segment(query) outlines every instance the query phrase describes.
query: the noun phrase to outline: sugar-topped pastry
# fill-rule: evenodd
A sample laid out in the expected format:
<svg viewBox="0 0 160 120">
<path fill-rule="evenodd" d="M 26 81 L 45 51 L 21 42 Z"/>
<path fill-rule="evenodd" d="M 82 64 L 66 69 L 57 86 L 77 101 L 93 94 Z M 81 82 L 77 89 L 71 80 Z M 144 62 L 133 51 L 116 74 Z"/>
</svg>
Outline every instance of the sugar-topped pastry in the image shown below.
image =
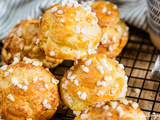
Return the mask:
<svg viewBox="0 0 160 120">
<path fill-rule="evenodd" d="M 125 97 L 127 89 L 127 77 L 125 76 L 124 67 L 123 65 L 118 63 L 117 61 L 107 58 L 105 55 L 101 54 L 93 54 L 93 55 L 86 57 L 88 58 L 84 58 L 81 60 L 76 60 L 73 66 L 66 72 L 62 78 L 60 85 L 60 89 L 61 97 L 62 100 L 70 109 L 78 111 L 85 110 L 89 105 L 97 103 L 99 101 L 108 101 L 112 100 L 116 98 Z"/>
<path fill-rule="evenodd" d="M 44 49 L 46 55 L 54 58 L 72 60 L 80 59 L 85 57 L 91 54 L 92 52 L 97 46 L 100 40 L 101 36 L 101 30 L 97 23 L 98 22 L 97 18 L 93 12 L 91 12 L 91 7 L 89 6 L 83 7 L 75 1 L 73 0 L 63 0 L 61 4 L 56 4 L 45 11 L 45 12 L 42 17 L 40 24 L 40 30 L 41 48 Z"/>
<path fill-rule="evenodd" d="M 98 23 L 100 27 L 105 27 L 116 24 L 120 18 L 119 13 L 118 7 L 114 4 L 108 1 L 95 1 L 91 2 L 85 2 L 81 5 L 85 6 L 89 4 L 90 5 L 93 12 L 95 12 L 98 19 Z"/>
<path fill-rule="evenodd" d="M 128 40 L 129 32 L 129 28 L 124 22 L 121 18 L 120 20 L 119 11 L 117 5 L 114 4 L 108 1 L 88 1 L 86 2 L 82 2 L 83 7 L 84 6 L 88 6 L 87 5 L 91 6 L 93 12 L 95 12 L 98 19 L 98 23 L 101 28 L 102 32 L 102 34 L 101 38 L 100 43 L 96 51 L 99 53 L 103 53 L 104 54 L 108 57 L 110 58 L 114 58 L 118 56 L 126 44 Z"/>
<path fill-rule="evenodd" d="M 16 25 L 8 35 L 5 40 L 4 43 L 2 50 L 2 57 L 7 64 L 9 64 L 13 62 L 14 61 L 13 59 L 14 57 L 18 57 L 21 62 L 25 56 L 26 57 L 33 59 L 36 59 L 42 62 L 44 67 L 53 68 L 59 64 L 62 63 L 63 60 L 61 59 L 55 59 L 45 55 L 44 51 L 41 48 L 40 50 L 39 43 L 40 41 L 38 33 L 39 31 L 39 20 L 37 19 L 33 19 L 29 18 L 31 19 L 24 20 L 20 22 L 20 23 Z"/>
<path fill-rule="evenodd" d="M 59 104 L 59 99 L 60 101 L 58 90 L 58 85 L 57 85 L 59 81 L 54 77 L 52 73 L 48 71 L 44 68 L 40 66 L 41 64 L 37 62 L 34 61 L 33 63 L 27 63 L 27 61 L 23 62 L 18 62 L 16 58 L 15 59 L 13 63 L 14 64 L 2 66 L 0 70 L 0 115 L 2 119 L 9 120 L 48 120 L 53 116 L 56 111 Z"/>
<path fill-rule="evenodd" d="M 110 58 L 114 58 L 117 57 L 125 46 L 128 40 L 129 34 L 129 27 L 125 24 L 123 20 L 120 19 L 115 25 L 110 26 L 106 27 L 102 27 L 101 30 L 102 28 L 102 35 L 100 43 L 97 49 L 95 50 L 99 53 L 102 53 L 106 55 L 106 56 Z"/>
<path fill-rule="evenodd" d="M 73 111 L 74 114 L 76 114 L 76 116 L 74 120 L 146 120 L 146 118 L 144 114 L 138 106 L 138 103 L 133 102 L 125 99 L 120 99 L 118 100 L 114 100 L 107 102 L 99 102 L 96 104 L 90 106 L 85 110 L 81 112 L 82 111 Z"/>
</svg>

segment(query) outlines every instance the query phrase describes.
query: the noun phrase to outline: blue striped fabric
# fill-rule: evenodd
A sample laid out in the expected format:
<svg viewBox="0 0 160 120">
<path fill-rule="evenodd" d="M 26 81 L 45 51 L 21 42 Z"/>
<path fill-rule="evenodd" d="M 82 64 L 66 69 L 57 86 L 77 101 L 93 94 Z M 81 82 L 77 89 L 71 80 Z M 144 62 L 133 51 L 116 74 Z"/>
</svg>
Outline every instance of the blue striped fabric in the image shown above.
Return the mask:
<svg viewBox="0 0 160 120">
<path fill-rule="evenodd" d="M 41 16 L 43 12 L 44 11 L 52 5 L 52 3 L 58 3 L 62 1 L 60 0 L 0 0 L 0 40 L 3 40 L 6 36 L 17 23 L 17 21 L 20 21 L 24 19 L 27 19 L 28 16 L 31 16 L 31 18 L 39 18 L 40 14 Z M 121 17 L 127 22 L 143 30 L 146 30 L 147 26 L 146 17 L 146 13 L 147 9 L 146 0 L 139 0 L 138 2 L 134 2 L 131 4 L 130 2 L 128 3 L 121 4 L 121 6 L 119 6 L 120 14 L 121 12 Z"/>
<path fill-rule="evenodd" d="M 39 18 L 40 14 L 41 16 L 43 11 L 44 11 L 52 5 L 52 3 L 58 3 L 62 1 L 60 0 L 1 0 L 0 3 L 0 40 L 3 40 L 6 36 L 17 23 L 17 22 L 28 18 L 28 16 L 31 16 L 31 18 Z"/>
<path fill-rule="evenodd" d="M 148 6 L 150 13 L 148 16 L 148 22 L 149 28 L 156 36 L 160 37 L 160 1 L 154 0 L 148 0 Z"/>
<path fill-rule="evenodd" d="M 138 0 L 135 2 L 129 2 L 121 3 L 118 7 L 120 11 L 120 15 L 122 19 L 124 19 L 127 23 L 132 25 L 136 27 L 145 31 L 147 31 L 147 9 L 148 11 L 147 4 L 147 0 Z"/>
</svg>

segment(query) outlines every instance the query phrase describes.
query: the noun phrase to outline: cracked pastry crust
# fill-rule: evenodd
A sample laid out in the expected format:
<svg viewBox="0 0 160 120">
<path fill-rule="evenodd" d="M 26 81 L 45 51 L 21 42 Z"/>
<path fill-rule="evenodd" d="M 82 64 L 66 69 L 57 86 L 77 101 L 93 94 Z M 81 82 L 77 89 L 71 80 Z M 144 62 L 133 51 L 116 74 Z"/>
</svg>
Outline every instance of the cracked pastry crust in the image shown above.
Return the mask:
<svg viewBox="0 0 160 120">
<path fill-rule="evenodd" d="M 27 57 L 32 59 L 36 59 L 43 63 L 43 65 L 44 67 L 53 68 L 59 64 L 62 63 L 63 60 L 61 59 L 56 59 L 50 58 L 50 57 L 45 55 L 44 51 L 39 47 L 39 42 L 40 40 L 38 35 L 39 29 L 39 20 L 37 19 L 32 19 L 30 20 L 24 20 L 20 22 L 20 23 L 16 25 L 8 35 L 5 40 L 4 43 L 2 50 L 2 57 L 4 61 L 8 64 L 12 63 L 14 57 L 18 57 L 21 60 L 23 60 L 23 57 Z"/>
</svg>

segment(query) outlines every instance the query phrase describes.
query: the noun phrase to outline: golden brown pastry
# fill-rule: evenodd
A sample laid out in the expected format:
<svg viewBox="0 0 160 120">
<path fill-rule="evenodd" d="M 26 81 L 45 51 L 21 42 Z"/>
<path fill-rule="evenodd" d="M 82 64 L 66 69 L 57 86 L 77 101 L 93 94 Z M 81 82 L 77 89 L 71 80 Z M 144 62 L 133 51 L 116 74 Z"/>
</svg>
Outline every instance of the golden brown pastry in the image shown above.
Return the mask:
<svg viewBox="0 0 160 120">
<path fill-rule="evenodd" d="M 128 25 L 127 27 L 123 20 L 120 19 L 115 25 L 110 26 L 101 28 L 102 30 L 102 35 L 101 39 L 100 44 L 96 50 L 98 53 L 102 53 L 106 55 L 106 56 L 110 58 L 114 58 L 118 56 L 119 55 L 123 48 L 126 44 L 128 40 L 129 35 L 129 31 L 127 30 L 129 30 Z"/>
<path fill-rule="evenodd" d="M 116 5 L 108 1 L 94 1 L 91 5 L 92 11 L 95 12 L 98 19 L 98 23 L 100 27 L 106 27 L 111 25 L 115 25 L 118 21 L 120 19 L 119 12 L 119 11 Z"/>
<path fill-rule="evenodd" d="M 122 64 L 119 64 L 114 60 L 108 58 L 107 59 L 105 55 L 101 54 L 94 54 L 84 59 L 75 61 L 75 65 L 70 68 L 64 75 L 61 81 L 60 86 L 61 99 L 70 109 L 78 111 L 81 110 L 85 110 L 89 105 L 97 103 L 99 101 L 108 101 L 112 100 L 116 98 L 125 97 L 127 89 L 127 77 L 125 76 L 124 67 Z"/>
<path fill-rule="evenodd" d="M 51 73 L 44 68 L 40 66 L 39 67 L 37 62 L 30 63 L 28 64 L 24 62 L 19 62 L 19 64 L 16 57 L 15 60 L 10 66 L 4 65 L 0 70 L 0 95 L 1 93 L 0 100 L 0 115 L 3 119 L 8 120 L 49 120 L 53 115 L 56 111 L 59 104 L 58 84 L 58 80 L 56 80 L 52 73 Z"/>
<path fill-rule="evenodd" d="M 54 58 L 72 60 L 80 59 L 85 57 L 91 54 L 91 53 L 99 43 L 101 36 L 101 30 L 97 23 L 97 19 L 94 13 L 91 12 L 91 8 L 92 7 L 88 6 L 84 8 L 75 1 L 73 0 L 64 0 L 61 4 L 57 4 L 46 10 L 42 17 L 40 24 L 41 48 L 44 49 L 46 55 Z"/>
<path fill-rule="evenodd" d="M 29 58 L 36 59 L 42 62 L 44 67 L 53 68 L 62 62 L 64 60 L 58 59 L 54 59 L 49 57 L 45 55 L 44 51 L 40 49 L 39 44 L 39 38 L 38 34 L 39 28 L 39 20 L 35 19 L 30 19 L 32 20 L 24 20 L 22 21 L 12 29 L 13 30 L 9 33 L 4 42 L 4 45 L 2 49 L 2 57 L 7 64 L 9 64 L 13 62 L 13 58 L 16 57 L 17 57 L 21 60 L 23 60 L 23 56 L 24 58 L 25 56 Z"/>
<path fill-rule="evenodd" d="M 114 100 L 109 102 L 98 102 L 97 104 L 90 106 L 84 111 L 82 113 L 79 111 L 74 111 L 75 114 L 77 114 L 77 118 L 76 116 L 74 120 L 146 120 L 144 113 L 142 112 L 138 106 L 138 104 L 134 102 L 126 100 L 127 99 L 122 99 L 118 100 Z"/>
<path fill-rule="evenodd" d="M 82 2 L 82 5 L 85 6 L 89 5 L 92 7 L 92 11 L 95 12 L 98 19 L 98 23 L 101 28 L 102 32 L 102 36 L 101 38 L 100 45 L 99 45 L 97 50 L 95 50 L 99 53 L 102 53 L 106 55 L 106 56 L 110 58 L 114 58 L 118 56 L 127 42 L 128 41 L 129 31 L 128 31 L 129 29 L 120 17 L 119 15 L 119 11 L 116 5 L 108 1 L 90 1 L 88 2 Z"/>
</svg>

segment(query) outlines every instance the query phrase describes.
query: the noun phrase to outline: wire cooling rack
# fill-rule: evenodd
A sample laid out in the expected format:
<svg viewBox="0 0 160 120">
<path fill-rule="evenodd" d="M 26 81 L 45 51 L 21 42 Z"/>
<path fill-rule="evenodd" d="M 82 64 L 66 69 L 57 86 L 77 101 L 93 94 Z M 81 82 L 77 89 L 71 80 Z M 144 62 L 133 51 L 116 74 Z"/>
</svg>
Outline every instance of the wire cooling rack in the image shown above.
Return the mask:
<svg viewBox="0 0 160 120">
<path fill-rule="evenodd" d="M 160 120 L 160 97 L 159 93 L 160 89 L 160 85 L 159 80 L 151 79 L 150 80 L 151 71 L 153 67 L 159 52 L 153 45 L 150 40 L 148 34 L 135 28 L 130 26 L 130 36 L 129 40 L 127 44 L 121 53 L 116 59 L 121 63 L 124 64 L 125 68 L 126 75 L 128 76 L 128 89 L 126 98 L 139 103 L 139 107 L 143 110 L 147 118 L 147 120 Z M 63 104 L 61 103 L 56 113 L 52 118 L 51 120 L 73 120 L 74 116 L 71 110 L 63 106 Z M 67 70 L 73 65 L 73 61 L 64 61 L 64 62 L 55 68 L 50 70 L 55 76 L 56 78 L 60 80 L 66 70 Z M 1 47 L 3 45 L 1 44 L 0 44 Z"/>
<path fill-rule="evenodd" d="M 150 79 L 151 71 L 153 67 L 159 52 L 153 45 L 151 42 L 148 34 L 142 31 L 130 26 L 130 35 L 129 40 L 127 44 L 121 53 L 116 59 L 121 63 L 124 64 L 125 68 L 126 75 L 128 75 L 128 89 L 126 98 L 138 103 L 139 103 L 139 107 L 143 110 L 147 118 L 147 120 L 151 120 L 153 119 L 160 120 L 160 98 L 159 93 L 160 85 L 159 80 Z M 52 119 L 57 120 L 73 120 L 74 116 L 71 110 L 69 109 L 62 109 L 62 107 L 60 107 L 55 114 Z M 51 72 L 55 75 L 57 79 L 61 79 L 61 78 L 66 70 L 67 70 L 72 66 L 73 62 L 71 61 L 64 61 L 62 64 L 53 69 L 51 69 Z"/>
</svg>

